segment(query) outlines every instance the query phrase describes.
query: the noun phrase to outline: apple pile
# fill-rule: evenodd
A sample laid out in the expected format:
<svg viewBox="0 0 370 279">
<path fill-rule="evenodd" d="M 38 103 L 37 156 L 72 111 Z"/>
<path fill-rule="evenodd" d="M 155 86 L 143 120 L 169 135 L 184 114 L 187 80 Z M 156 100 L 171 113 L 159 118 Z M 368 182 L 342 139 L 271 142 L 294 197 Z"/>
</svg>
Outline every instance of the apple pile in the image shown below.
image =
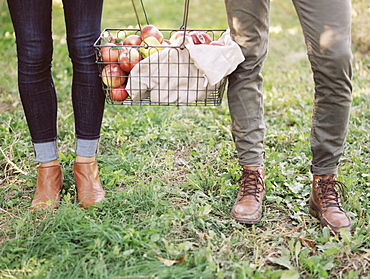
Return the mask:
<svg viewBox="0 0 370 279">
<path fill-rule="evenodd" d="M 123 38 L 116 38 L 111 36 L 109 41 L 100 47 L 101 58 L 105 65 L 102 71 L 101 75 L 103 83 L 108 87 L 110 99 L 114 101 L 124 101 L 128 96 L 128 92 L 125 90 L 128 77 L 134 66 L 144 58 L 145 58 L 169 45 L 173 45 L 182 40 L 176 40 L 184 35 L 192 39 L 193 43 L 197 45 L 204 44 L 219 46 L 223 46 L 223 43 L 213 40 L 210 35 L 205 32 L 195 31 L 188 32 L 182 31 L 173 32 L 168 40 L 164 38 L 163 34 L 156 26 L 149 24 L 142 28 L 138 34 L 131 34 Z"/>
<path fill-rule="evenodd" d="M 142 57 L 138 49 L 132 46 L 139 46 L 142 40 L 138 35 L 130 35 L 122 40 L 112 37 L 111 36 L 110 42 L 103 44 L 100 49 L 102 61 L 104 62 L 105 66 L 102 71 L 101 75 L 103 83 L 108 87 L 110 99 L 114 101 L 124 101 L 128 97 L 128 93 L 126 90 L 126 84 L 129 73 L 134 66 L 142 59 Z"/>
<path fill-rule="evenodd" d="M 205 44 L 219 46 L 224 46 L 224 44 L 223 43 L 218 41 L 214 41 L 208 33 L 199 31 L 193 31 L 189 32 L 183 31 L 175 31 L 171 36 L 169 42 L 170 40 L 171 45 L 174 45 L 176 40 L 181 37 L 185 36 L 191 38 L 194 44 L 198 45 L 201 44 Z"/>
</svg>

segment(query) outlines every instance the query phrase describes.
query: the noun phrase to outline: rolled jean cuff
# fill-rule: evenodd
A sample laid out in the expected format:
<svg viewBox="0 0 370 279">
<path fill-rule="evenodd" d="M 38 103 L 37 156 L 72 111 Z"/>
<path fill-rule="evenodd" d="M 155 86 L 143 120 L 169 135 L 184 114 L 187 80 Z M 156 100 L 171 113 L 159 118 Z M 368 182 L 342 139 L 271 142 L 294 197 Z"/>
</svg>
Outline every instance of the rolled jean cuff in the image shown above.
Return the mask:
<svg viewBox="0 0 370 279">
<path fill-rule="evenodd" d="M 49 141 L 51 142 L 37 143 L 33 143 L 34 150 L 36 159 L 37 162 L 44 163 L 50 162 L 59 158 L 57 141 Z"/>
<path fill-rule="evenodd" d="M 78 156 L 87 157 L 95 157 L 98 152 L 99 143 L 99 139 L 88 140 L 84 139 L 77 139 L 75 152 Z"/>
<path fill-rule="evenodd" d="M 310 169 L 312 174 L 317 176 L 322 175 L 328 174 L 332 174 L 336 175 L 338 171 L 338 166 L 324 167 L 318 167 L 312 164 L 312 161 L 310 164 Z"/>
</svg>

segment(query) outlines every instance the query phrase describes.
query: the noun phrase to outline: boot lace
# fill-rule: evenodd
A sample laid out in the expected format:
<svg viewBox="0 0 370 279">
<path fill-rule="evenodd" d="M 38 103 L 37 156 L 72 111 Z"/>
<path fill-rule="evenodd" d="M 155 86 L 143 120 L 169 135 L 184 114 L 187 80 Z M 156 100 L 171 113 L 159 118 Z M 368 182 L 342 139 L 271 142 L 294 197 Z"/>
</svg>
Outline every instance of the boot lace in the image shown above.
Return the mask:
<svg viewBox="0 0 370 279">
<path fill-rule="evenodd" d="M 336 186 L 340 191 L 343 197 L 345 197 L 344 188 L 346 187 L 344 183 L 336 180 L 322 180 L 320 179 L 317 183 L 317 185 L 321 190 L 319 194 L 321 196 L 320 199 L 323 200 L 322 204 L 325 204 L 323 208 L 334 207 L 338 207 L 342 212 L 343 210 L 341 204 L 339 200 L 339 194 L 337 190 L 336 191 Z"/>
<path fill-rule="evenodd" d="M 259 201 L 259 193 L 265 188 L 264 185 L 264 181 L 262 175 L 262 173 L 257 170 L 256 171 L 246 170 L 244 169 L 242 174 L 240 186 L 240 194 L 242 197 L 249 196 L 254 196 L 257 201 Z M 260 189 L 259 185 L 262 185 L 262 189 Z"/>
</svg>

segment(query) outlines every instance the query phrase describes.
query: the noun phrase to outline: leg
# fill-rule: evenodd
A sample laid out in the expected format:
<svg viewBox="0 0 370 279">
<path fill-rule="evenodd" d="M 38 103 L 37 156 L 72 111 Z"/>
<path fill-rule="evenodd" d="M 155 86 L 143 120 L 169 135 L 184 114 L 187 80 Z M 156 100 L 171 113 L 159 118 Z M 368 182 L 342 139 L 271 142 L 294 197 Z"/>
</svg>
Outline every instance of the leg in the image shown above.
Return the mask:
<svg viewBox="0 0 370 279">
<path fill-rule="evenodd" d="M 230 75 L 229 79 L 228 98 L 230 113 L 232 121 L 232 133 L 238 154 L 239 163 L 243 166 L 240 186 L 240 190 L 235 203 L 231 211 L 231 217 L 240 223 L 254 224 L 259 222 L 262 216 L 262 202 L 265 195 L 264 174 L 264 170 L 262 166 L 264 158 L 263 143 L 265 132 L 265 127 L 263 119 L 263 103 L 261 70 L 267 54 L 269 21 L 269 12 L 270 4 L 269 0 L 225 0 L 228 22 L 232 38 L 239 44 L 245 56 L 245 61 L 239 65 L 237 69 Z"/>
<path fill-rule="evenodd" d="M 342 154 L 348 127 L 348 123 L 352 99 L 351 94 L 352 90 L 351 81 L 352 72 L 351 65 L 352 55 L 351 50 L 350 19 L 351 15 L 350 4 L 348 0 L 332 0 L 323 2 L 318 0 L 293 0 L 300 20 L 305 37 L 308 50 L 308 55 L 314 75 L 315 87 L 314 109 L 312 119 L 311 146 L 313 158 L 311 167 L 313 174 L 317 175 L 328 174 L 336 174 L 339 161 Z"/>
<path fill-rule="evenodd" d="M 53 47 L 51 24 L 51 1 L 22 1 L 8 0 L 8 5 L 16 36 L 18 64 L 18 85 L 21 99 L 32 140 L 35 146 L 36 160 L 39 162 L 48 162 L 54 160 L 58 157 L 56 144 L 57 132 L 56 119 L 57 121 L 57 103 L 56 94 L 51 73 L 51 66 Z"/>
<path fill-rule="evenodd" d="M 242 165 L 255 165 L 262 164 L 264 155 L 263 148 L 263 143 L 265 132 L 265 128 L 263 117 L 262 77 L 260 73 L 267 54 L 268 42 L 269 12 L 269 0 L 260 1 L 250 0 L 225 0 L 229 26 L 232 38 L 239 44 L 245 56 L 245 61 L 241 63 L 235 71 L 229 76 L 228 98 L 230 113 L 232 121 L 232 134 L 238 153 L 239 163 Z"/>
<path fill-rule="evenodd" d="M 66 25 L 68 50 L 73 66 L 72 97 L 75 122 L 76 138 L 86 140 L 97 140 L 100 136 L 100 131 L 104 108 L 105 97 L 102 88 L 97 65 L 95 62 L 95 54 L 93 46 L 94 42 L 99 36 L 101 32 L 101 20 L 103 0 L 63 0 Z"/>
<path fill-rule="evenodd" d="M 98 174 L 98 166 L 95 158 L 98 148 L 101 126 L 104 108 L 105 96 L 102 89 L 97 65 L 95 62 L 95 53 L 93 47 L 94 42 L 99 36 L 101 32 L 102 0 L 63 0 L 66 24 L 68 48 L 73 67 L 72 97 L 77 141 L 76 146 L 76 152 L 77 156 L 73 168 L 76 184 L 79 203 L 85 208 L 102 201 L 105 196 Z"/>
<path fill-rule="evenodd" d="M 37 161 L 41 163 L 38 169 L 38 176 L 36 186 L 36 191 L 32 203 L 32 208 L 38 210 L 42 210 L 50 207 L 57 208 L 63 179 L 61 168 L 57 160 L 58 156 L 56 139 L 57 135 L 56 121 L 57 117 L 57 103 L 56 94 L 51 74 L 51 66 L 53 47 L 51 24 L 51 1 L 38 1 L 8 0 L 8 5 L 16 36 L 18 63 L 18 85 L 21 99 L 34 147 Z"/>
<path fill-rule="evenodd" d="M 344 211 L 339 200 L 339 195 L 336 187 L 343 188 L 344 184 L 335 179 L 339 160 L 343 152 L 352 99 L 351 98 L 351 77 L 352 73 L 351 64 L 352 55 L 350 30 L 351 26 L 350 4 L 349 0 L 330 0 L 326 1 L 312 0 L 293 0 L 300 20 L 305 37 L 308 51 L 308 55 L 314 75 L 315 87 L 314 110 L 313 108 L 311 139 L 312 161 L 311 170 L 314 176 L 312 193 L 310 199 L 310 213 L 319 218 L 323 226 L 328 226 L 334 233 L 338 233 L 341 228 L 351 229 L 351 223 Z"/>
</svg>

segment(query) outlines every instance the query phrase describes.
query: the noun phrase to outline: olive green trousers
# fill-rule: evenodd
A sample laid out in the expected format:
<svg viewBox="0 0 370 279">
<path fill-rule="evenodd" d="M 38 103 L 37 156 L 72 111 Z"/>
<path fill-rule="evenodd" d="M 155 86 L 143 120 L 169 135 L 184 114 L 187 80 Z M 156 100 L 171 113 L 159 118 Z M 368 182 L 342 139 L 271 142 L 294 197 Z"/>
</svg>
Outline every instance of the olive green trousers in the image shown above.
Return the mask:
<svg viewBox="0 0 370 279">
<path fill-rule="evenodd" d="M 352 87 L 351 83 L 352 71 L 351 32 L 351 13 L 349 0 L 292 0 L 301 24 L 307 48 L 308 57 L 312 69 L 315 86 L 310 142 L 312 154 L 311 171 L 314 175 L 331 174 L 336 174 L 340 158 L 343 152 L 347 132 L 352 99 Z M 225 0 L 228 22 L 232 38 L 239 44 L 246 58 L 229 77 L 228 94 L 229 109 L 232 122 L 231 129 L 238 155 L 239 163 L 243 165 L 249 165 L 264 164 L 264 148 L 265 126 L 263 118 L 263 80 L 261 74 L 264 60 L 267 54 L 268 47 L 270 0 Z"/>
</svg>

